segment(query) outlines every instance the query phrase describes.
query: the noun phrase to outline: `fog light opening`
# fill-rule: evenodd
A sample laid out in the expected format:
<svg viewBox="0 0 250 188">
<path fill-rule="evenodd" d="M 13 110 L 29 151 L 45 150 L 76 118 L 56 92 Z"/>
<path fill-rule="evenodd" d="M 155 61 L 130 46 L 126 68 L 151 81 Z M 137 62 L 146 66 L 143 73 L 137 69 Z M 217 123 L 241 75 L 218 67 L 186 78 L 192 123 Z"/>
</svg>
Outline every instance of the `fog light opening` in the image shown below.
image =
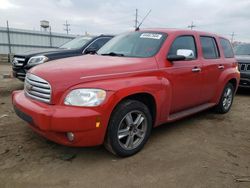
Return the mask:
<svg viewBox="0 0 250 188">
<path fill-rule="evenodd" d="M 74 133 L 70 132 L 69 132 L 66 133 L 67 138 L 70 142 L 74 141 L 74 136 L 75 138 Z"/>
</svg>

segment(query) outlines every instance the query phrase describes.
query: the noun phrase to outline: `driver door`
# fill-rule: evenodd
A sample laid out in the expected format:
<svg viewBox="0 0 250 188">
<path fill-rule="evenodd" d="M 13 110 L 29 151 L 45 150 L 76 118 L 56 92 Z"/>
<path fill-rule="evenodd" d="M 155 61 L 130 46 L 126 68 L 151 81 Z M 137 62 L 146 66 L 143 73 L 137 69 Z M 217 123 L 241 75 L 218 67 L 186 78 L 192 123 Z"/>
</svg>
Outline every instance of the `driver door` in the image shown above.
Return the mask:
<svg viewBox="0 0 250 188">
<path fill-rule="evenodd" d="M 196 46 L 195 37 L 191 35 L 186 35 L 184 36 L 180 36 L 175 39 L 170 48 L 168 55 L 178 55 L 179 51 L 192 50 L 193 54 L 193 57 L 185 60 L 173 61 L 171 68 L 167 69 L 168 73 L 167 73 L 169 78 L 171 82 L 172 92 L 171 106 L 170 110 L 170 114 L 176 113 L 199 105 L 202 103 L 201 99 L 202 77 L 201 71 L 202 65 L 200 61 L 197 57 L 197 50 Z"/>
</svg>

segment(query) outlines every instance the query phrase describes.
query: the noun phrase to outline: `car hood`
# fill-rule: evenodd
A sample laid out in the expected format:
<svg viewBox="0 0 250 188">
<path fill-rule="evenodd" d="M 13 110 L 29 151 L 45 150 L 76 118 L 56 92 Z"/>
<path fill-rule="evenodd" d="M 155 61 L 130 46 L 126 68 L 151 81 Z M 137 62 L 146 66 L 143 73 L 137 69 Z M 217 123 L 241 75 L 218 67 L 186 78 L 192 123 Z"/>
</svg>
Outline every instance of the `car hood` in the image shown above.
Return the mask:
<svg viewBox="0 0 250 188">
<path fill-rule="evenodd" d="M 29 72 L 42 78 L 49 82 L 53 90 L 59 92 L 67 89 L 75 85 L 89 81 L 94 81 L 102 79 L 105 77 L 114 78 L 118 75 L 120 76 L 127 73 L 150 70 L 158 68 L 155 62 L 155 58 L 135 58 L 119 57 L 95 55 L 86 55 L 84 56 L 80 56 L 51 61 L 45 64 L 42 64 L 32 68 Z"/>
<path fill-rule="evenodd" d="M 238 62 L 249 63 L 250 63 L 250 55 L 237 55 L 235 56 Z"/>
<path fill-rule="evenodd" d="M 71 49 L 55 48 L 45 48 L 47 49 L 36 50 L 32 50 L 24 52 L 19 54 L 16 54 L 14 55 L 19 57 L 19 56 L 27 58 L 29 58 L 33 56 L 40 55 L 44 55 L 48 57 L 55 55 L 59 53 L 59 54 L 66 53 L 72 53 L 72 51 L 76 51 Z"/>
</svg>

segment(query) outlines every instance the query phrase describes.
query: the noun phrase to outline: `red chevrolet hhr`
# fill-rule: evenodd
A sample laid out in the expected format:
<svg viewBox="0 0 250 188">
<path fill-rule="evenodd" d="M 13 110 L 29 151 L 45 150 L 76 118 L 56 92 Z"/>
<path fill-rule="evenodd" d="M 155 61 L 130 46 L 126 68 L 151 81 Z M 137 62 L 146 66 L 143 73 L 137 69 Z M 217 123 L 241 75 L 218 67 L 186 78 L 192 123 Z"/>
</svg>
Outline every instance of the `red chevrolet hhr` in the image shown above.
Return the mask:
<svg viewBox="0 0 250 188">
<path fill-rule="evenodd" d="M 153 127 L 182 118 L 212 107 L 219 113 L 225 113 L 229 111 L 239 83 L 240 74 L 238 68 L 230 42 L 225 38 L 209 33 L 186 30 L 164 29 L 149 29 L 121 34 L 113 38 L 94 55 L 89 55 L 57 60 L 32 68 L 28 73 L 25 79 L 25 87 L 23 91 L 15 91 L 12 96 L 14 109 L 18 116 L 28 122 L 31 128 L 39 134 L 57 143 L 70 146 L 92 146 L 104 144 L 108 150 L 115 154 L 123 157 L 133 155 L 142 149 L 149 137 Z"/>
</svg>

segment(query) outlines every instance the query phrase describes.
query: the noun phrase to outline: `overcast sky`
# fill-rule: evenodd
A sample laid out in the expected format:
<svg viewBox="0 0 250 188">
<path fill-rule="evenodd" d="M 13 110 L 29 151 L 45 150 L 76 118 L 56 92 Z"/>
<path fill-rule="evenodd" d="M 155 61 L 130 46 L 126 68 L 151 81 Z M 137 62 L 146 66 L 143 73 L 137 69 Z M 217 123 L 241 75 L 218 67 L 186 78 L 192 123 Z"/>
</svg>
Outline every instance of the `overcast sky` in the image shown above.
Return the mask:
<svg viewBox="0 0 250 188">
<path fill-rule="evenodd" d="M 230 33 L 235 32 L 235 40 L 250 42 L 250 0 L 172 0 L 139 0 L 141 1 L 130 0 L 67 0 L 0 0 L 0 26 L 6 26 L 6 20 L 9 20 L 10 27 L 40 30 L 40 20 L 48 20 L 54 32 L 65 33 L 63 25 L 66 19 L 70 24 L 71 34 L 84 34 L 86 30 L 89 34 L 115 33 L 115 34 L 133 29 L 135 17 L 135 9 L 138 8 L 139 14 L 139 22 L 151 8 L 152 11 L 141 27 L 148 28 L 156 27 L 179 28 L 186 28 L 193 21 L 196 26 L 195 30 L 200 30 L 218 33 L 231 39 Z"/>
</svg>

